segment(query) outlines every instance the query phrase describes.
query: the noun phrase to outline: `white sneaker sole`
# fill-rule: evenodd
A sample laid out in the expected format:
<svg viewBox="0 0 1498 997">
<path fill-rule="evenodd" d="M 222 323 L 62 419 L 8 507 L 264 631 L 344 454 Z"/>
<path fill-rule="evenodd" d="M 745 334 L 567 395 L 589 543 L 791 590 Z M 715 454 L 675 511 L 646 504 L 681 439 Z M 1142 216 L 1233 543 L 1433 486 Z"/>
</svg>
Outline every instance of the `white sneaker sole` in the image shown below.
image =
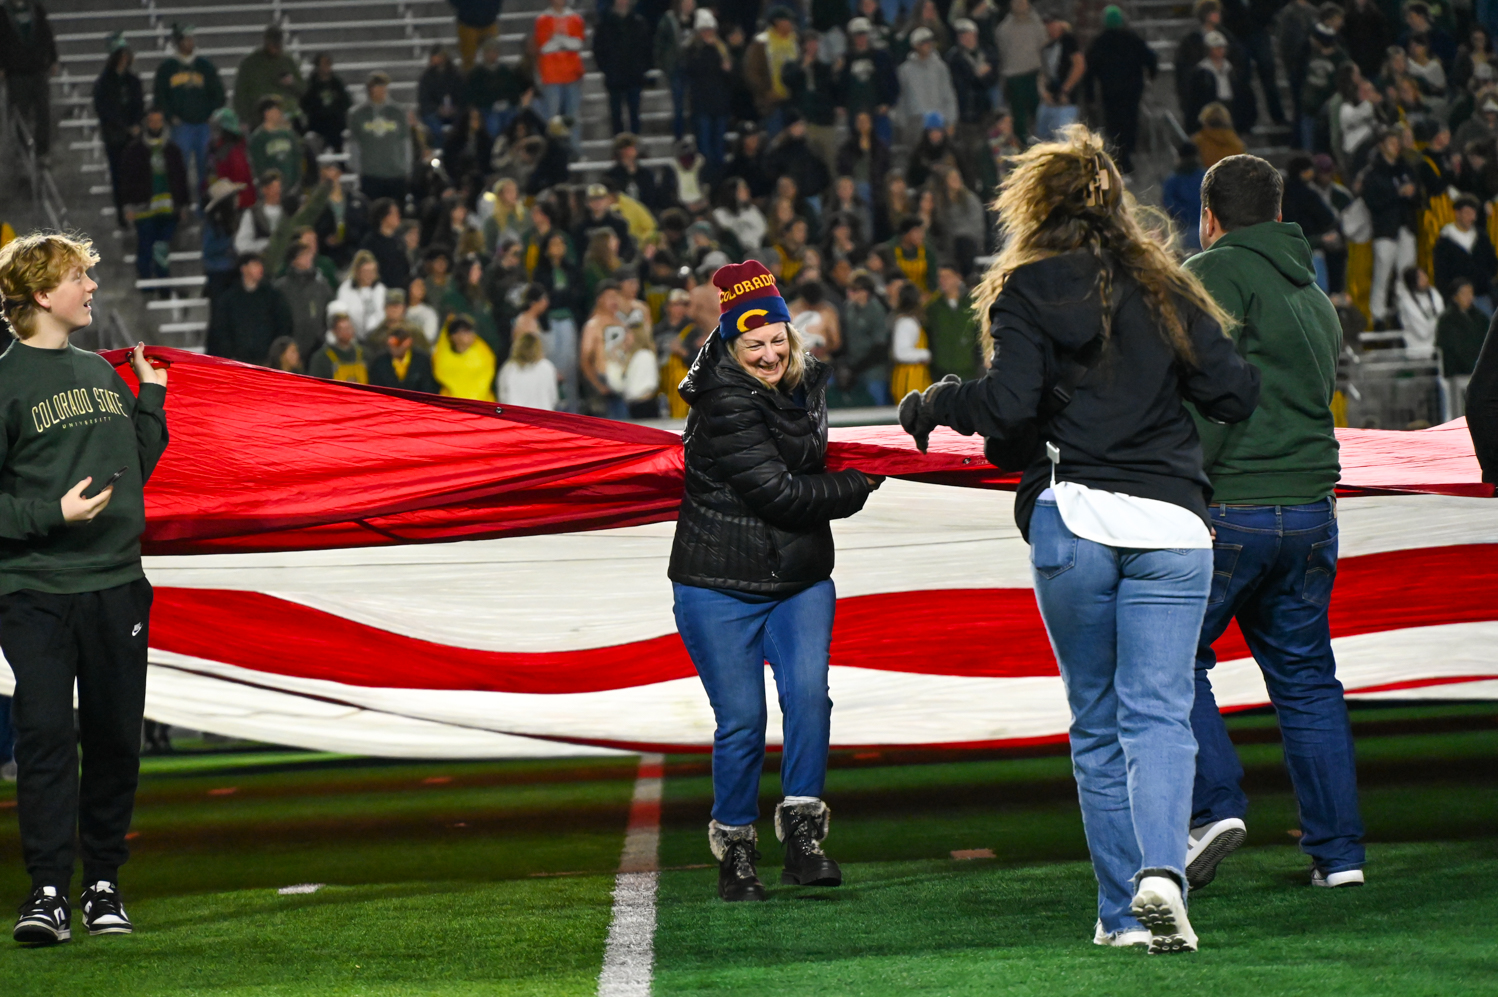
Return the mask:
<svg viewBox="0 0 1498 997">
<path fill-rule="evenodd" d="M 1241 820 L 1231 818 L 1219 822 L 1212 835 L 1199 845 L 1197 854 L 1188 860 L 1186 875 L 1190 889 L 1197 890 L 1211 883 L 1215 878 L 1217 867 L 1226 857 L 1246 842 L 1246 828 Z"/>
<path fill-rule="evenodd" d="M 94 936 L 116 934 L 129 934 L 133 933 L 133 926 L 127 923 L 123 924 L 108 924 L 88 927 L 88 932 L 90 936 Z"/>
<path fill-rule="evenodd" d="M 1150 954 L 1174 954 L 1197 951 L 1197 940 L 1190 932 L 1189 924 L 1182 924 L 1184 918 L 1179 916 L 1168 897 L 1147 889 L 1136 894 L 1131 906 L 1131 911 L 1136 918 L 1150 929 L 1151 935 L 1148 950 Z"/>
<path fill-rule="evenodd" d="M 1313 872 L 1312 885 L 1316 887 L 1329 888 L 1338 888 L 1364 885 L 1365 881 L 1363 870 L 1355 869 L 1331 874 L 1324 877 L 1318 872 Z"/>
</svg>

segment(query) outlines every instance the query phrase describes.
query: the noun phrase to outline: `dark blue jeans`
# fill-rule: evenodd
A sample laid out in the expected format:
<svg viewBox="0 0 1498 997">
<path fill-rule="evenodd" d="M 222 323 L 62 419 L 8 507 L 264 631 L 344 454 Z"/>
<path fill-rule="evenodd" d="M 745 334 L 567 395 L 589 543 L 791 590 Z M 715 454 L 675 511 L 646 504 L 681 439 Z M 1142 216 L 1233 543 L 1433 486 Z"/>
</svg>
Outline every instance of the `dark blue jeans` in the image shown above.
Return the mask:
<svg viewBox="0 0 1498 997">
<path fill-rule="evenodd" d="M 703 155 L 707 163 L 714 168 L 722 166 L 726 155 L 726 136 L 729 120 L 728 116 L 714 116 L 703 114 L 693 114 L 693 123 L 699 152 Z"/>
<path fill-rule="evenodd" d="M 713 757 L 714 819 L 724 825 L 745 826 L 759 817 L 758 799 L 768 717 L 763 665 L 768 661 L 775 677 L 783 720 L 782 788 L 784 796 L 821 797 L 824 787 L 829 743 L 831 702 L 828 687 L 828 660 L 836 597 L 834 583 L 829 579 L 787 597 L 778 598 L 673 583 L 675 617 L 679 632 L 704 685 L 716 719 Z"/>
<path fill-rule="evenodd" d="M 170 244 L 177 226 L 177 217 L 175 213 L 149 215 L 136 218 L 134 222 L 137 234 L 137 272 L 140 279 L 161 278 L 169 276 L 169 269 L 154 257 L 154 247 L 158 242 Z"/>
<path fill-rule="evenodd" d="M 1211 515 L 1216 532 L 1213 579 L 1196 661 L 1196 692 L 1191 721 L 1198 745 L 1192 827 L 1231 817 L 1245 818 L 1248 801 L 1240 786 L 1243 771 L 1214 698 L 1209 674 L 1217 659 L 1211 647 L 1235 616 L 1262 673 L 1281 727 L 1285 759 L 1300 807 L 1301 847 L 1324 873 L 1363 867 L 1365 859 L 1357 794 L 1353 739 L 1330 640 L 1328 610 L 1337 565 L 1338 533 L 1335 506 L 1330 499 L 1302 506 L 1212 506 Z"/>
<path fill-rule="evenodd" d="M 673 137 L 677 142 L 684 136 L 686 125 L 687 93 L 687 80 L 684 74 L 677 70 L 670 74 L 669 81 L 673 110 Z"/>
</svg>

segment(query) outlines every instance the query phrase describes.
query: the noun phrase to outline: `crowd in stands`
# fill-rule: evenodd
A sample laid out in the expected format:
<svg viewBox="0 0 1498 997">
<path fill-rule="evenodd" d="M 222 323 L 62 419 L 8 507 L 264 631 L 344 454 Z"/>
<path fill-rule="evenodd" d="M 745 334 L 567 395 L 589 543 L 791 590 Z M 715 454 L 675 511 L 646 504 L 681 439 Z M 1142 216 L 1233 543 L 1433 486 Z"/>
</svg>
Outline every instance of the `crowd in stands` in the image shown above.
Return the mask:
<svg viewBox="0 0 1498 997">
<path fill-rule="evenodd" d="M 1104 9 L 1100 31 L 1083 46 L 1060 5 L 1042 8 L 1023 0 L 812 0 L 804 9 L 748 0 L 604 0 L 582 14 L 557 0 L 537 16 L 519 64 L 500 54 L 496 0 L 457 0 L 459 53 L 434 45 L 410 106 L 399 104 L 379 71 L 350 88 L 324 53 L 305 76 L 274 25 L 237 67 L 231 107 L 214 63 L 196 53 L 191 26 L 174 25 L 174 49 L 147 89 L 131 73 L 131 51 L 117 38 L 95 94 L 121 217 L 135 223 L 141 277 L 168 275 L 167 251 L 180 218 L 202 213 L 204 265 L 214 305 L 207 348 L 226 356 L 351 379 L 419 385 L 488 398 L 536 379 L 543 359 L 555 375 L 558 407 L 613 416 L 685 413 L 673 386 L 716 316 L 706 278 L 722 263 L 757 258 L 777 276 L 814 352 L 838 370 L 833 405 L 883 404 L 927 378 L 982 369 L 966 295 L 979 261 L 995 249 L 990 203 L 1008 156 L 1084 116 L 1106 134 L 1125 173 L 1132 173 L 1143 96 L 1159 65 L 1154 52 L 1114 5 Z M 1246 147 L 1262 110 L 1290 136 L 1284 220 L 1298 222 L 1316 247 L 1317 279 L 1338 303 L 1355 347 L 1359 330 L 1399 329 L 1415 354 L 1439 347 L 1452 386 L 1469 372 L 1498 268 L 1498 69 L 1489 30 L 1466 8 L 1427 3 L 1198 0 L 1194 27 L 1174 50 L 1177 99 L 1192 133 L 1162 194 L 1193 251 L 1203 170 Z M 579 183 L 583 78 L 589 49 L 607 93 L 612 162 L 593 183 Z M 671 155 L 647 156 L 642 139 L 641 95 L 652 86 L 670 92 Z M 638 356 L 654 350 L 654 384 Z"/>
<path fill-rule="evenodd" d="M 1371 0 L 1316 4 L 1306 0 L 1199 0 L 1194 9 L 1198 24 L 1175 48 L 1176 85 L 1185 120 L 1197 129 L 1164 187 L 1165 204 L 1190 234 L 1201 206 L 1197 192 L 1204 168 L 1241 151 L 1263 108 L 1272 122 L 1286 126 L 1293 152 L 1286 170 L 1284 221 L 1298 223 L 1316 248 L 1317 280 L 1336 300 L 1353 345 L 1363 330 L 1398 330 L 1403 346 L 1414 356 L 1440 354 L 1444 379 L 1444 416 L 1461 416 L 1465 386 L 1493 311 L 1492 284 L 1498 271 L 1493 245 L 1498 232 L 1498 62 L 1492 39 L 1498 11 L 1483 5 Z M 1287 81 L 1289 102 L 1281 100 L 1279 78 Z"/>
<path fill-rule="evenodd" d="M 1132 94 L 1134 114 L 1109 118 L 1125 138 L 1133 133 L 1145 68 L 1129 92 L 1092 75 L 1067 21 L 1015 0 L 1006 8 L 988 0 L 815 2 L 808 11 L 757 3 L 605 2 L 583 15 L 557 0 L 537 16 L 521 62 L 500 58 L 496 2 L 457 3 L 459 53 L 434 45 L 410 106 L 397 103 L 382 72 L 350 87 L 324 53 L 304 76 L 274 24 L 238 67 L 231 102 L 214 63 L 197 52 L 191 25 L 172 26 L 173 53 L 145 86 L 133 75 L 131 49 L 117 37 L 95 91 L 121 222 L 134 224 L 140 278 L 168 277 L 175 227 L 200 216 L 211 353 L 316 375 L 626 418 L 685 414 L 674 386 L 718 317 L 710 274 L 726 262 L 757 258 L 775 274 L 812 351 L 835 364 L 834 404 L 877 405 L 950 372 L 972 377 L 982 367 L 967 293 L 980 258 L 993 250 L 990 202 L 1008 154 L 1076 118 L 1085 86 Z M 612 162 L 577 183 L 585 50 L 590 50 L 607 92 Z M 670 157 L 650 158 L 640 137 L 642 92 L 652 85 L 670 91 Z"/>
</svg>

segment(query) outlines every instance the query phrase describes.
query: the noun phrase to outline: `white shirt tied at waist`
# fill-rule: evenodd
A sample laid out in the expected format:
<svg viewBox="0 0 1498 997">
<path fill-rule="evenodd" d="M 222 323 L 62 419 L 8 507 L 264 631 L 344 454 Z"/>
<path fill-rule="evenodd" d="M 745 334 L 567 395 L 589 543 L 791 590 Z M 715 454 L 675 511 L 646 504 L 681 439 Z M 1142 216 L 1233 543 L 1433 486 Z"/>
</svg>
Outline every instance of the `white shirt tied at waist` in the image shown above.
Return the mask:
<svg viewBox="0 0 1498 997">
<path fill-rule="evenodd" d="M 1173 503 L 1094 488 L 1076 482 L 1056 481 L 1055 470 L 1060 458 L 1055 444 L 1047 443 L 1047 452 L 1052 461 L 1051 484 L 1039 498 L 1054 500 L 1064 524 L 1076 536 L 1111 547 L 1141 549 L 1212 549 L 1213 541 L 1206 523 L 1192 511 Z"/>
</svg>

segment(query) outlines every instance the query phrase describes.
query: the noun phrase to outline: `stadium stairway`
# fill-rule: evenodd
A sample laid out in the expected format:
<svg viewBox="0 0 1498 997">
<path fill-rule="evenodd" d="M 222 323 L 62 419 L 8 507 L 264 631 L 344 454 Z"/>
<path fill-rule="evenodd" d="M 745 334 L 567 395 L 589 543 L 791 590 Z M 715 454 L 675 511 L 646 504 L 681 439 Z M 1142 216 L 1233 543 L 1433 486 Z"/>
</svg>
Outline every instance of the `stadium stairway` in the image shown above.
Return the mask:
<svg viewBox="0 0 1498 997">
<path fill-rule="evenodd" d="M 1180 41 L 1197 23 L 1192 13 L 1192 3 L 1181 0 L 1132 0 L 1130 26 L 1148 42 L 1160 60 L 1160 75 L 1148 99 L 1161 112 L 1168 111 L 1186 134 L 1195 133 L 1197 123 L 1184 121 L 1175 93 L 1175 82 L 1178 69 L 1173 63 L 1176 48 Z M 1259 108 L 1258 122 L 1244 141 L 1249 151 L 1282 167 L 1291 154 L 1289 126 L 1273 124 L 1265 108 L 1262 90 L 1255 74 L 1254 86 Z M 1289 115 L 1291 107 L 1290 94 L 1282 66 L 1277 66 L 1277 81 L 1281 104 Z"/>
<path fill-rule="evenodd" d="M 103 252 L 100 295 L 108 311 L 117 312 L 131 336 L 157 344 L 202 350 L 209 311 L 202 295 L 201 230 L 196 223 L 178 226 L 168 279 L 136 281 L 134 232 L 116 226 L 106 161 L 92 102 L 92 84 L 104 65 L 109 35 L 122 31 L 136 54 L 135 71 L 141 76 L 149 105 L 154 71 L 171 49 L 171 25 L 179 21 L 196 25 L 198 51 L 216 63 L 232 104 L 235 69 L 242 58 L 260 45 L 264 27 L 273 21 L 283 25 L 287 52 L 300 60 L 307 75 L 315 55 L 326 51 L 358 104 L 366 75 L 380 69 L 392 76 L 392 98 L 410 106 L 431 45 L 440 42 L 455 50 L 455 23 L 447 0 L 263 0 L 259 2 L 194 3 L 190 0 L 145 0 L 138 4 L 103 10 L 96 0 L 49 0 L 48 7 L 58 44 L 61 71 L 52 79 L 54 119 L 53 169 L 76 226 L 93 236 Z M 596 177 L 611 165 L 611 141 L 606 90 L 592 60 L 590 27 L 581 117 L 582 143 L 572 174 L 579 183 Z M 669 157 L 672 143 L 670 94 L 657 78 L 641 99 L 644 161 L 659 165 Z M 500 17 L 502 59 L 518 63 L 536 15 L 547 6 L 545 0 L 510 0 Z M 595 6 L 585 3 L 577 9 L 591 22 Z"/>
</svg>

